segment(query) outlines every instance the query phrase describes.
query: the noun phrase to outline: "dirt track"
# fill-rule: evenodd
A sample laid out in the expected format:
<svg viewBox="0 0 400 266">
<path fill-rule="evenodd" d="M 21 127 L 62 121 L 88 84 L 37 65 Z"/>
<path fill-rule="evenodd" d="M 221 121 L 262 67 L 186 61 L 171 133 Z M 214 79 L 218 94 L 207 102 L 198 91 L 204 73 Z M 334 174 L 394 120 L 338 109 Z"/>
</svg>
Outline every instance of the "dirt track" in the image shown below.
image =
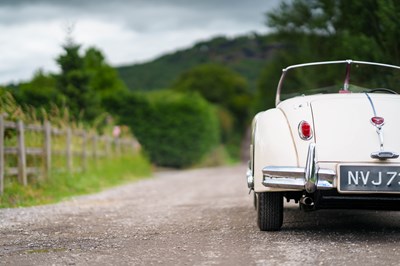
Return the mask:
<svg viewBox="0 0 400 266">
<path fill-rule="evenodd" d="M 331 265 L 348 265 L 355 262 L 359 265 L 398 265 L 400 258 L 400 212 L 348 211 L 322 211 L 307 213 L 299 211 L 295 205 L 287 204 L 282 232 L 260 232 L 256 226 L 256 214 L 252 206 L 252 197 L 247 194 L 244 165 L 230 168 L 220 168 L 158 173 L 155 178 L 113 189 L 99 194 L 77 198 L 60 204 L 30 208 L 0 210 L 0 265 L 215 265 L 301 265 L 308 264 Z"/>
</svg>

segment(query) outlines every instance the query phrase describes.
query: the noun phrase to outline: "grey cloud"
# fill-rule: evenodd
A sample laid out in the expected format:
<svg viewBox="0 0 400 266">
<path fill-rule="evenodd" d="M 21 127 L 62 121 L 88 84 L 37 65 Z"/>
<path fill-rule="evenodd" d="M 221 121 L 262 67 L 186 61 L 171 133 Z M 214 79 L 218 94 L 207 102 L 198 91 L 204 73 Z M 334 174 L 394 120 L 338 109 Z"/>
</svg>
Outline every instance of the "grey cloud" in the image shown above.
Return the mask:
<svg viewBox="0 0 400 266">
<path fill-rule="evenodd" d="M 151 27 L 152 24 L 172 23 L 177 24 L 182 27 L 189 25 L 196 25 L 200 26 L 210 20 L 219 19 L 228 19 L 232 21 L 241 21 L 245 23 L 248 21 L 254 21 L 254 17 L 258 17 L 261 22 L 263 19 L 263 13 L 272 6 L 277 4 L 279 0 L 266 1 L 264 0 L 253 0 L 249 1 L 235 0 L 221 0 L 217 1 L 209 0 L 198 1 L 176 0 L 116 0 L 112 1 L 108 0 L 88 0 L 84 1 L 78 0 L 24 0 L 20 1 L 4 0 L 0 2 L 0 23 L 21 23 L 43 19 L 53 19 L 61 17 L 74 18 L 88 16 L 93 16 L 120 21 L 121 20 L 135 28 L 145 30 Z M 34 9 L 37 11 L 26 14 L 30 9 Z M 179 23 L 173 21 L 179 21 Z"/>
<path fill-rule="evenodd" d="M 278 4 L 281 0 L 123 0 L 0 0 L 0 28 L 9 35 L 0 41 L 0 47 L 6 43 L 8 47 L 18 47 L 18 54 L 12 57 L 0 55 L 0 62 L 4 63 L 0 71 L 0 84 L 5 81 L 26 78 L 38 67 L 54 69 L 54 50 L 61 44 L 62 25 L 73 22 L 77 23 L 75 29 L 80 42 L 86 45 L 99 45 L 106 53 L 112 63 L 117 64 L 138 60 L 147 60 L 163 53 L 190 45 L 199 40 L 203 40 L 216 35 L 231 34 L 240 34 L 251 31 L 258 31 L 266 29 L 264 25 L 264 13 Z M 43 53 L 33 52 L 27 45 L 37 36 L 47 36 L 39 40 L 41 46 L 46 48 Z M 59 25 L 60 31 L 53 29 Z"/>
</svg>

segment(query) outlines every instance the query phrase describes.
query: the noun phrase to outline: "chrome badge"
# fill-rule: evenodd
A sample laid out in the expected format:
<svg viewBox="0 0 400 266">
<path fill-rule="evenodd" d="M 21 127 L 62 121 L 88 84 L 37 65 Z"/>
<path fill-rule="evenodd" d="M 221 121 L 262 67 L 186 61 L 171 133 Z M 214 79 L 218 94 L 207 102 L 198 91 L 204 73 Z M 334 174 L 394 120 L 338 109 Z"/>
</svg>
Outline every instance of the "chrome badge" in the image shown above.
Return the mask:
<svg viewBox="0 0 400 266">
<path fill-rule="evenodd" d="M 373 116 L 370 121 L 376 127 L 376 131 L 379 137 L 380 145 L 380 151 L 371 153 L 371 158 L 382 160 L 390 159 L 394 159 L 399 157 L 399 154 L 394 152 L 386 151 L 384 149 L 384 145 L 383 130 L 382 128 L 385 122 L 384 118 L 383 117 Z"/>
<path fill-rule="evenodd" d="M 372 117 L 370 121 L 371 121 L 372 124 L 380 130 L 381 128 L 384 124 L 384 119 L 383 117 L 379 117 L 375 116 L 373 117 Z"/>
</svg>

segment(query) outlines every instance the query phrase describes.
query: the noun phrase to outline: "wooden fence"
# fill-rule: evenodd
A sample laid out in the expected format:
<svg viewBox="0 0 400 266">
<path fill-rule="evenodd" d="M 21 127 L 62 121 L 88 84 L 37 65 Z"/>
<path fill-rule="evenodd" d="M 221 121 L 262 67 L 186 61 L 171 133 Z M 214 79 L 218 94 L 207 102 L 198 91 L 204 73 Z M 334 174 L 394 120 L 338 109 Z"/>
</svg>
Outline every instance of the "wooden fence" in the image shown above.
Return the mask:
<svg viewBox="0 0 400 266">
<path fill-rule="evenodd" d="M 62 129 L 52 127 L 48 121 L 44 122 L 43 125 L 33 125 L 25 124 L 21 121 L 13 122 L 4 120 L 4 116 L 0 115 L 0 196 L 4 191 L 4 176 L 17 176 L 19 183 L 25 186 L 28 184 L 28 175 L 35 175 L 41 178 L 50 178 L 51 173 L 56 170 L 69 172 L 82 171 L 86 169 L 89 158 L 95 161 L 102 157 L 118 156 L 124 154 L 137 152 L 139 145 L 135 139 L 131 138 L 120 139 L 109 136 L 101 136 L 81 130 L 75 131 L 70 128 Z M 34 147 L 27 147 L 25 139 L 27 132 L 35 132 L 42 137 L 41 145 Z M 15 132 L 16 138 L 15 145 L 7 147 L 5 141 L 5 133 L 10 131 Z M 52 167 L 52 160 L 55 156 L 64 157 L 63 166 L 58 165 Z M 41 162 L 37 165 L 27 165 L 27 157 L 37 157 Z M 7 155 L 16 157 L 13 167 L 6 159 Z M 65 139 L 56 145 L 52 145 L 52 140 L 58 137 Z"/>
</svg>

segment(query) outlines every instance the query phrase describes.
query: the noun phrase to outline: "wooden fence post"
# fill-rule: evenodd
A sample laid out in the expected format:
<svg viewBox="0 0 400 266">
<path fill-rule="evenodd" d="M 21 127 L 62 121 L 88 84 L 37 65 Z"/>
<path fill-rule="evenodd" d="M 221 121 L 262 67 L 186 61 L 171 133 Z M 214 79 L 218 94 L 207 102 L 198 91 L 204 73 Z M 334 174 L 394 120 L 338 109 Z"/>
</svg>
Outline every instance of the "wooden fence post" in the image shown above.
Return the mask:
<svg viewBox="0 0 400 266">
<path fill-rule="evenodd" d="M 82 136 L 82 170 L 85 171 L 87 167 L 87 135 L 86 131 L 83 131 Z"/>
<path fill-rule="evenodd" d="M 135 153 L 139 145 L 136 140 L 131 141 L 127 139 L 113 138 L 108 136 L 88 135 L 87 131 L 73 132 L 69 127 L 65 131 L 58 129 L 52 127 L 50 121 L 45 121 L 43 126 L 25 124 L 21 120 L 15 123 L 10 121 L 5 120 L 4 114 L 0 114 L 0 195 L 4 194 L 4 180 L 6 172 L 10 175 L 18 175 L 18 182 L 24 186 L 28 186 L 28 174 L 35 173 L 39 170 L 39 166 L 27 167 L 27 156 L 41 156 L 43 173 L 41 176 L 50 178 L 53 160 L 52 155 L 61 153 L 56 146 L 52 149 L 53 135 L 62 135 L 66 134 L 66 150 L 61 152 L 66 157 L 67 170 L 72 173 L 73 169 L 74 154 L 73 145 L 73 141 L 74 133 L 78 138 L 82 137 L 81 149 L 81 153 L 76 155 L 81 158 L 81 171 L 87 170 L 89 156 L 96 160 L 104 155 L 108 157 L 115 156 L 120 156 L 129 152 L 131 147 Z M 25 138 L 25 131 L 43 132 L 44 136 L 42 146 L 42 148 L 34 147 L 26 147 Z M 15 129 L 17 134 L 17 147 L 5 147 L 5 129 Z M 17 155 L 17 160 L 18 164 L 17 168 L 11 167 L 6 171 L 5 156 L 5 154 L 10 154 Z M 105 142 L 103 146 L 102 140 Z"/>
<path fill-rule="evenodd" d="M 92 138 L 92 152 L 93 158 L 95 161 L 96 163 L 98 153 L 97 150 L 97 141 L 98 139 L 96 134 L 94 134 Z"/>
<path fill-rule="evenodd" d="M 46 178 L 49 178 L 50 177 L 51 167 L 51 155 L 52 157 L 51 150 L 51 125 L 49 121 L 45 121 L 44 124 L 44 153 L 45 161 L 44 159 L 45 165 L 45 174 Z"/>
<path fill-rule="evenodd" d="M 115 138 L 115 147 L 116 155 L 119 156 L 121 155 L 121 143 L 119 138 Z"/>
<path fill-rule="evenodd" d="M 23 123 L 20 119 L 17 123 L 18 139 L 18 178 L 19 182 L 25 186 L 27 185 L 26 156 L 25 144 L 24 131 L 24 125 Z"/>
<path fill-rule="evenodd" d="M 68 127 L 66 130 L 66 167 L 68 172 L 71 173 L 72 173 L 73 162 L 72 151 L 72 135 L 71 128 Z"/>
<path fill-rule="evenodd" d="M 4 153 L 4 129 L 5 131 L 4 124 L 4 120 L 3 115 L 0 115 L 0 195 L 2 195 L 4 191 L 4 174 L 5 170 Z"/>
</svg>

